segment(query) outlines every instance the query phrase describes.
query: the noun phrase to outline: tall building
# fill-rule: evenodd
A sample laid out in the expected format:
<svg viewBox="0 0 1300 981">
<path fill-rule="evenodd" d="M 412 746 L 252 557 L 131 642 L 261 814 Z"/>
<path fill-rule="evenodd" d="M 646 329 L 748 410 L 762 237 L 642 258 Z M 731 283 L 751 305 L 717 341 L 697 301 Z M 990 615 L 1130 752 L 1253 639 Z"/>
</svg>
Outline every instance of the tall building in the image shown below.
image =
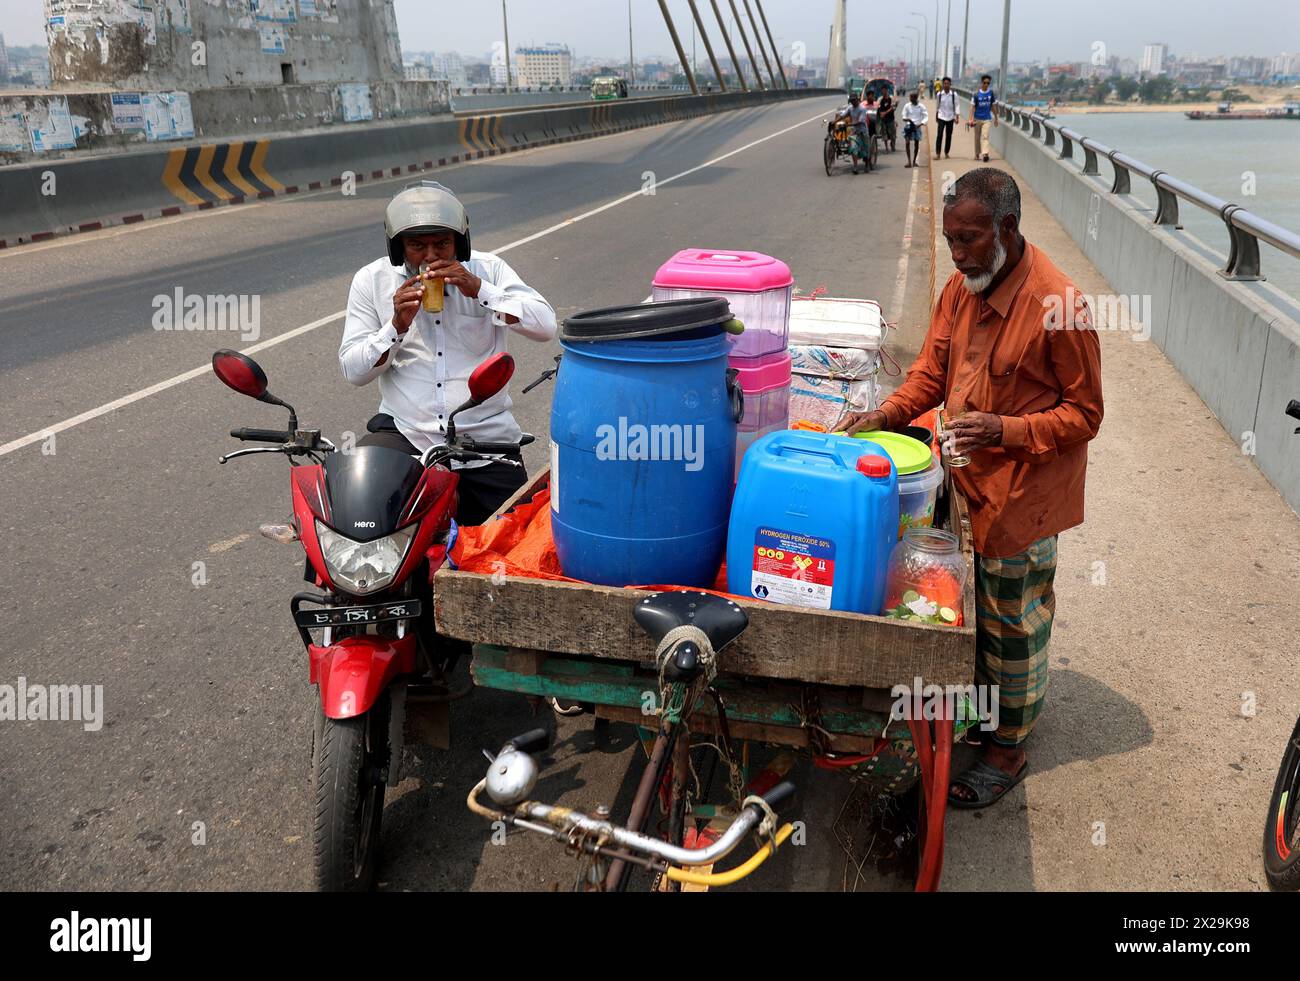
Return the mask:
<svg viewBox="0 0 1300 981">
<path fill-rule="evenodd" d="M 71 85 L 93 84 L 144 90 L 181 89 L 189 91 L 217 87 L 294 83 L 390 81 L 404 77 L 393 0 L 231 0 L 224 4 L 205 2 L 129 3 L 124 0 L 44 0 L 49 65 L 56 83 Z"/>
<path fill-rule="evenodd" d="M 542 47 L 520 47 L 515 50 L 516 62 L 517 84 L 521 86 L 548 86 L 553 85 L 568 86 L 572 84 L 572 56 L 568 46 L 549 44 Z"/>
<path fill-rule="evenodd" d="M 460 55 L 455 52 L 445 52 L 440 54 L 434 54 L 430 61 L 433 79 L 447 80 L 453 88 L 465 88 L 469 84 L 466 70 Z"/>
<path fill-rule="evenodd" d="M 942 75 L 950 77 L 955 80 L 959 78 L 961 67 L 962 49 L 960 44 L 951 44 L 946 46 L 943 71 Z"/>
<path fill-rule="evenodd" d="M 1169 56 L 1167 44 L 1162 43 L 1146 44 L 1143 49 L 1140 67 L 1141 74 L 1148 76 L 1163 75 L 1166 70 L 1166 62 Z"/>
<path fill-rule="evenodd" d="M 878 78 L 885 78 L 894 84 L 896 90 L 900 90 L 907 85 L 907 63 L 901 60 L 895 63 L 878 61 L 855 66 L 855 75 L 868 81 Z"/>
</svg>

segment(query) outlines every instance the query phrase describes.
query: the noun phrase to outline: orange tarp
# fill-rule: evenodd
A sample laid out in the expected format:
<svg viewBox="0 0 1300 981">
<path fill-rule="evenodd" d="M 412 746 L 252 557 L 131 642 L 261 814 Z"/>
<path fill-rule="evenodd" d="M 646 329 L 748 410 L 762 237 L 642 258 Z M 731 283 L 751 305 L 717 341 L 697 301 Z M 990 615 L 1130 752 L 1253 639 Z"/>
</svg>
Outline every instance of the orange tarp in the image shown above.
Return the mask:
<svg viewBox="0 0 1300 981">
<path fill-rule="evenodd" d="M 460 571 L 489 575 L 496 574 L 579 583 L 584 581 L 563 576 L 552 533 L 551 523 L 550 490 L 548 485 L 535 493 L 530 501 L 519 504 L 510 512 L 481 526 L 459 527 L 456 541 L 451 553 L 451 560 Z M 712 588 L 704 591 L 731 597 L 726 591 L 726 571 L 724 563 Z M 635 585 L 628 588 L 661 591 L 673 591 L 695 588 L 675 585 Z"/>
</svg>

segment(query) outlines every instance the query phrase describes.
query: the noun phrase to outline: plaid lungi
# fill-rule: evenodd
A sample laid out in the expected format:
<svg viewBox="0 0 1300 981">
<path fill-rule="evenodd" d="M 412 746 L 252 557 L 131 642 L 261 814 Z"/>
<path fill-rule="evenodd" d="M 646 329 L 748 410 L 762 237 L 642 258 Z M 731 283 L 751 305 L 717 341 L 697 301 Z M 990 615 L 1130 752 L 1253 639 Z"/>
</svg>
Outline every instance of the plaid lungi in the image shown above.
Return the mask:
<svg viewBox="0 0 1300 981">
<path fill-rule="evenodd" d="M 1048 648 L 1055 610 L 1054 579 L 1057 561 L 1057 537 L 1053 536 L 1037 540 L 1025 552 L 1001 559 L 976 556 L 976 597 L 977 619 L 975 684 L 998 686 L 999 717 L 992 741 L 1000 745 L 1015 746 L 1023 742 L 1029 735 L 1043 707 L 1048 681 Z"/>
</svg>

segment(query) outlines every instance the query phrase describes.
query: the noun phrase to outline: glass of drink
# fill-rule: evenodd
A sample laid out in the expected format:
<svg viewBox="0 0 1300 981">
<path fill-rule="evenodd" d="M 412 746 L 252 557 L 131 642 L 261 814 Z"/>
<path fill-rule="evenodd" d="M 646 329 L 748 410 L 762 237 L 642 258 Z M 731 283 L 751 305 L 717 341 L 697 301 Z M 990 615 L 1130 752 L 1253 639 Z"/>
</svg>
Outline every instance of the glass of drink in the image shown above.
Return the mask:
<svg viewBox="0 0 1300 981">
<path fill-rule="evenodd" d="M 420 271 L 424 288 L 422 299 L 424 311 L 433 313 L 442 312 L 444 306 L 445 284 L 442 278 L 424 279 L 428 269 L 428 264 L 421 264 Z"/>
<path fill-rule="evenodd" d="M 949 429 L 947 423 L 951 420 L 961 417 L 965 413 L 966 408 L 963 402 L 959 400 L 946 405 L 940 420 L 941 436 L 940 434 L 942 452 L 947 458 L 947 462 L 950 467 L 960 468 L 968 466 L 970 462 L 969 456 L 955 455 L 956 433 Z"/>
</svg>

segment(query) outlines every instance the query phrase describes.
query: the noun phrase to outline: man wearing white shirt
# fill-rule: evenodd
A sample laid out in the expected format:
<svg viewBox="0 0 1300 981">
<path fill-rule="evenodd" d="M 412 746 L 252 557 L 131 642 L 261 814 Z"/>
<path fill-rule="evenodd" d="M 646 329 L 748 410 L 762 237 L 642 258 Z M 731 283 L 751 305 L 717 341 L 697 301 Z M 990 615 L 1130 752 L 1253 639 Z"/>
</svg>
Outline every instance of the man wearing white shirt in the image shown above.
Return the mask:
<svg viewBox="0 0 1300 981">
<path fill-rule="evenodd" d="M 904 133 L 905 147 L 908 161 L 905 167 L 913 167 L 917 165 L 920 141 L 922 137 L 922 129 L 928 122 L 928 112 L 924 104 L 920 103 L 917 91 L 912 91 L 909 95 L 909 100 L 902 110 L 902 118 L 904 122 Z"/>
<path fill-rule="evenodd" d="M 951 78 L 946 76 L 942 80 L 936 112 L 937 122 L 936 145 L 936 159 L 941 155 L 945 158 L 949 158 L 955 121 L 959 115 L 957 93 L 951 88 Z"/>
<path fill-rule="evenodd" d="M 380 445 L 417 455 L 445 442 L 446 422 L 452 411 L 469 398 L 468 379 L 475 367 L 506 348 L 509 331 L 543 343 L 554 339 L 558 328 L 553 307 L 496 255 L 471 250 L 468 218 L 462 205 L 448 189 L 431 181 L 402 190 L 387 206 L 385 226 L 390 254 L 360 269 L 352 283 L 339 359 L 344 378 L 356 386 L 379 380 L 380 407 L 358 445 Z M 460 479 L 457 521 L 465 525 L 482 524 L 527 478 L 517 451 L 500 461 L 477 461 L 456 465 Z M 522 434 L 511 412 L 512 402 L 506 389 L 456 417 L 456 433 L 487 442 L 517 442 Z M 445 282 L 442 311 L 425 311 L 422 297 L 435 278 Z"/>
</svg>

